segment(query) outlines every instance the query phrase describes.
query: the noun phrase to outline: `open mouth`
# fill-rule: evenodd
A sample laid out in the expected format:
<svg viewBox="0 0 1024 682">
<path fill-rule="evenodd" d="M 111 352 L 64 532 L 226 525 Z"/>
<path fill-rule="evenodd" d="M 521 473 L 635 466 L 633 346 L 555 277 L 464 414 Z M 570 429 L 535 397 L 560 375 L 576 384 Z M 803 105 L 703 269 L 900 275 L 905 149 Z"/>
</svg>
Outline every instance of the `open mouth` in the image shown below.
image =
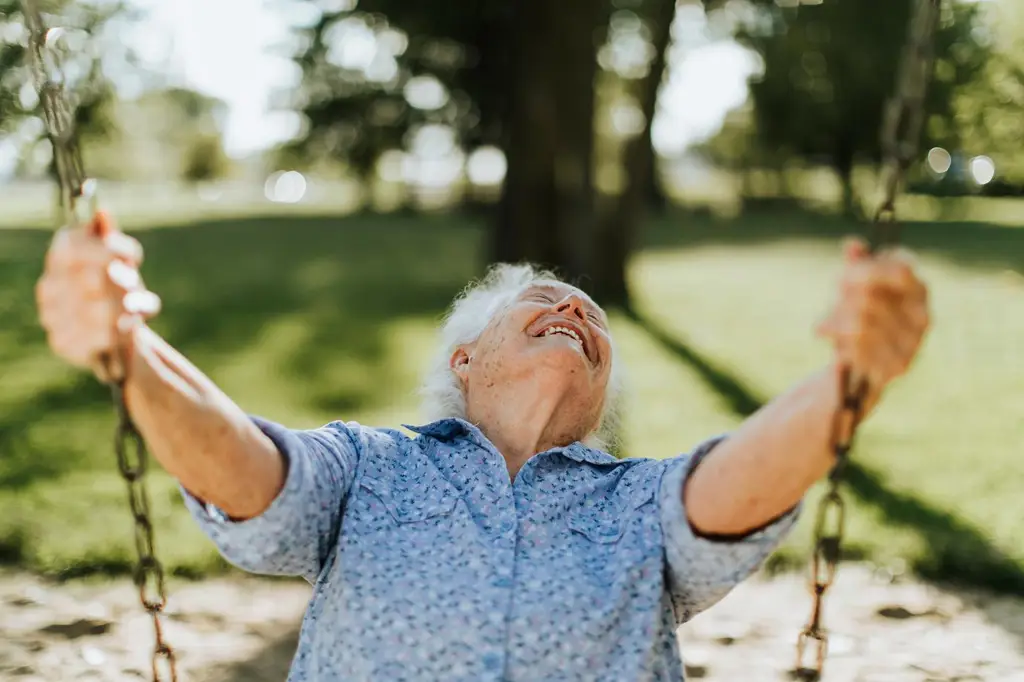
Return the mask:
<svg viewBox="0 0 1024 682">
<path fill-rule="evenodd" d="M 586 335 L 580 328 L 570 323 L 565 322 L 561 322 L 544 327 L 535 337 L 546 337 L 554 335 L 561 335 L 566 336 L 579 344 L 585 356 L 592 361 Z"/>
</svg>

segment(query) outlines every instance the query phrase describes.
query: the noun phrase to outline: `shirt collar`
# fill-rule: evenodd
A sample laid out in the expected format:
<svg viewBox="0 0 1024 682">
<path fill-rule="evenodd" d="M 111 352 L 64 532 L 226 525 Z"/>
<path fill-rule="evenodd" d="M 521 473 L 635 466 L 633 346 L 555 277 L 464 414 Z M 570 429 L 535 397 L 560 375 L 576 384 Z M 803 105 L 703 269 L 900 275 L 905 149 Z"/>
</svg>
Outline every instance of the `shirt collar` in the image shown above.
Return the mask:
<svg viewBox="0 0 1024 682">
<path fill-rule="evenodd" d="M 456 440 L 460 437 L 465 437 L 482 447 L 497 450 L 477 426 L 467 421 L 457 418 L 446 418 L 419 426 L 403 424 L 406 429 L 418 434 L 435 438 L 444 441 Z M 575 442 L 567 446 L 555 448 L 547 452 L 559 453 L 577 462 L 595 464 L 617 464 L 620 460 L 607 453 L 586 446 L 579 442 Z"/>
</svg>

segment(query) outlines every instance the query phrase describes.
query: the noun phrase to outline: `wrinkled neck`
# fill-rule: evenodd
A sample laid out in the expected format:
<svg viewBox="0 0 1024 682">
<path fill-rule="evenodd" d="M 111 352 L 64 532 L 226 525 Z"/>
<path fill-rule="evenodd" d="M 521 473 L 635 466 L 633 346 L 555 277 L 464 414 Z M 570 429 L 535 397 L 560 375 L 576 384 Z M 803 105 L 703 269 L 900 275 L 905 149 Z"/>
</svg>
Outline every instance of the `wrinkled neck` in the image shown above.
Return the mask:
<svg viewBox="0 0 1024 682">
<path fill-rule="evenodd" d="M 505 459 L 510 478 L 514 480 L 522 466 L 536 454 L 580 440 L 583 436 L 579 415 L 574 415 L 571 402 L 564 392 L 548 391 L 509 390 L 486 395 L 472 401 L 467 406 L 467 416 L 495 446 Z"/>
</svg>

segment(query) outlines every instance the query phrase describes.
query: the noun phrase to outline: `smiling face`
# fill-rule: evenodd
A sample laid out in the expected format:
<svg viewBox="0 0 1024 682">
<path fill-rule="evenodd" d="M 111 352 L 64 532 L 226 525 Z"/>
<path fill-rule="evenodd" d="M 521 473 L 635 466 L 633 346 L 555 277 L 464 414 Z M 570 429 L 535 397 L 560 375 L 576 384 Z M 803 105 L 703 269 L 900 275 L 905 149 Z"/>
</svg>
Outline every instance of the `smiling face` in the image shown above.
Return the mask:
<svg viewBox="0 0 1024 682">
<path fill-rule="evenodd" d="M 519 405 L 523 393 L 555 399 L 560 412 L 559 421 L 566 423 L 573 439 L 582 439 L 597 428 L 604 402 L 611 368 L 612 350 L 605 313 L 582 291 L 563 282 L 538 282 L 523 291 L 504 312 L 492 320 L 476 342 L 457 349 L 451 359 L 451 366 L 462 378 L 469 416 L 491 404 Z"/>
</svg>

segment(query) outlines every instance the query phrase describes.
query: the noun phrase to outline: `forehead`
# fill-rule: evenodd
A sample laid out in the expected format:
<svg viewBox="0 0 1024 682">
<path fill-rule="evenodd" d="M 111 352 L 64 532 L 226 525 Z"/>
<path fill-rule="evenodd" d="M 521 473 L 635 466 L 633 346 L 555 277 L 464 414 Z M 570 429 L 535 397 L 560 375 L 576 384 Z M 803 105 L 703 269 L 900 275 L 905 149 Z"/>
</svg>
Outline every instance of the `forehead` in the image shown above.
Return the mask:
<svg viewBox="0 0 1024 682">
<path fill-rule="evenodd" d="M 523 295 L 537 291 L 548 293 L 559 299 L 569 295 L 574 294 L 583 300 L 587 306 L 604 315 L 603 309 L 588 295 L 583 291 L 569 284 L 562 282 L 546 280 L 542 280 L 535 283 L 525 289 Z"/>
</svg>

